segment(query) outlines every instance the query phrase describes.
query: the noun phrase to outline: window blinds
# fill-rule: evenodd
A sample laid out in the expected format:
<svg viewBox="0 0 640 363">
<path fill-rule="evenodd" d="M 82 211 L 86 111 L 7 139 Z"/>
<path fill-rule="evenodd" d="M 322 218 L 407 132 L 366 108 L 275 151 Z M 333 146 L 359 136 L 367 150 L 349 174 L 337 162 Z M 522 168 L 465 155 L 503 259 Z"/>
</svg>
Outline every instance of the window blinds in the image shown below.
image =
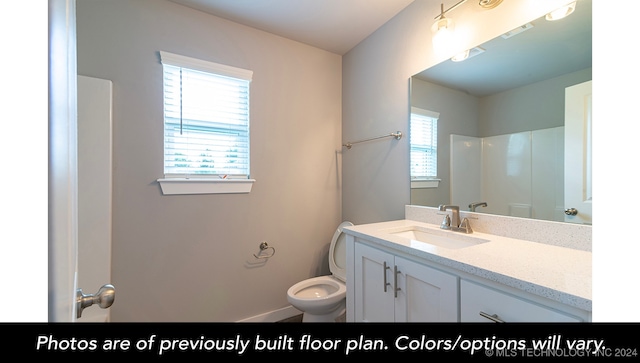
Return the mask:
<svg viewBox="0 0 640 363">
<path fill-rule="evenodd" d="M 410 132 L 410 160 L 411 166 L 410 171 L 412 180 L 437 178 L 437 126 L 439 113 L 412 107 L 411 113 Z"/>
<path fill-rule="evenodd" d="M 249 178 L 249 86 L 253 72 L 245 70 L 164 52 L 160 52 L 164 75 L 164 169 L 165 177 L 213 176 L 227 178 Z"/>
</svg>

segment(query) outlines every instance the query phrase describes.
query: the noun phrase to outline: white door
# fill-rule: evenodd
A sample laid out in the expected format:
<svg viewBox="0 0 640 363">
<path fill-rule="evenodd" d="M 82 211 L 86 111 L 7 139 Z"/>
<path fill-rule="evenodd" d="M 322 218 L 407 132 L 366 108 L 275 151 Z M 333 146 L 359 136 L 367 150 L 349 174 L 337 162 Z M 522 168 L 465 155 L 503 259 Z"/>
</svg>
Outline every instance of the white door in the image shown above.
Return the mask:
<svg viewBox="0 0 640 363">
<path fill-rule="evenodd" d="M 564 191 L 565 205 L 565 222 L 585 224 L 592 224 L 592 180 L 591 176 L 592 168 L 591 156 L 592 152 L 592 80 L 565 89 L 565 154 L 564 158 L 565 164 L 565 187 Z"/>
<path fill-rule="evenodd" d="M 395 322 L 458 322 L 458 277 L 418 263 L 396 256 L 394 269 L 397 274 L 396 278 L 399 291 L 396 292 L 395 307 Z"/>
<path fill-rule="evenodd" d="M 111 285 L 106 284 L 98 290 L 86 294 L 78 291 L 78 190 L 78 128 L 75 9 L 75 0 L 49 0 L 49 43 L 50 47 L 49 84 L 49 125 L 50 133 L 49 156 L 49 280 L 48 321 L 53 322 L 75 322 L 83 306 L 99 305 L 103 307 L 110 306 L 115 295 Z"/>
<path fill-rule="evenodd" d="M 77 251 L 77 154 L 76 60 L 75 0 L 50 0 L 49 5 L 49 41 L 50 45 L 49 84 L 50 105 L 49 124 L 50 129 L 49 162 L 49 183 L 50 187 L 49 200 L 50 229 L 49 234 L 49 322 L 75 322 L 76 313 L 75 298 L 76 293 Z"/>
<path fill-rule="evenodd" d="M 77 283 L 86 295 L 96 293 L 106 283 L 111 282 L 111 242 L 112 158 L 112 127 L 111 122 L 112 96 L 112 81 L 78 75 L 77 79 L 78 133 L 78 256 L 78 276 Z M 78 322 L 106 322 L 110 320 L 110 309 L 94 308 L 83 310 Z"/>
<path fill-rule="evenodd" d="M 393 279 L 394 256 L 383 251 L 359 243 L 355 243 L 354 253 L 355 257 L 355 270 L 354 279 L 355 322 L 394 322 L 394 291 L 395 285 Z"/>
</svg>

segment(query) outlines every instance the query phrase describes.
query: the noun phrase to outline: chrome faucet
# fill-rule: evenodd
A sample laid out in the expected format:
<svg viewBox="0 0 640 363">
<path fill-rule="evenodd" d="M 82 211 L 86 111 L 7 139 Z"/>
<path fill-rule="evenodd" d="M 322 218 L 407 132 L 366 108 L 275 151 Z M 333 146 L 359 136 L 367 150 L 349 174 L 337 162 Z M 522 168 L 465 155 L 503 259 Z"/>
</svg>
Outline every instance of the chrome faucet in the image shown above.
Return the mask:
<svg viewBox="0 0 640 363">
<path fill-rule="evenodd" d="M 459 208 L 458 206 L 448 205 L 439 205 L 439 211 L 445 211 L 449 208 L 452 212 L 451 217 L 451 227 L 459 227 L 460 223 L 459 212 Z"/>
<path fill-rule="evenodd" d="M 440 228 L 445 229 L 449 229 L 453 231 L 462 232 L 469 234 L 473 232 L 468 219 L 466 217 L 461 220 L 460 219 L 459 207 L 451 205 L 439 205 L 438 209 L 441 211 L 452 210 L 451 218 L 446 214 Z"/>
<path fill-rule="evenodd" d="M 476 208 L 481 206 L 483 207 L 487 207 L 487 203 L 485 202 L 474 202 L 470 204 L 469 203 L 469 207 L 471 212 L 475 212 Z"/>
</svg>

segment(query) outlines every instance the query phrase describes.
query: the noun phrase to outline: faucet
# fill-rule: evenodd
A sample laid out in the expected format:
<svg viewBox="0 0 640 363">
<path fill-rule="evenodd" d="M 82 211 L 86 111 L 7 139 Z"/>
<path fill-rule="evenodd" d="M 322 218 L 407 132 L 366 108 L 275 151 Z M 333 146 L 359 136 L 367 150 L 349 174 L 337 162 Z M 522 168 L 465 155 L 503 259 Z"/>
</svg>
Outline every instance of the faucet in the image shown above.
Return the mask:
<svg viewBox="0 0 640 363">
<path fill-rule="evenodd" d="M 450 220 L 448 214 L 445 215 L 445 219 L 442 223 L 440 228 L 445 229 L 449 229 L 453 231 L 462 232 L 469 234 L 473 232 L 468 219 L 465 217 L 460 221 L 459 207 L 451 205 L 439 205 L 438 209 L 441 211 L 452 210 L 452 215 Z"/>
<path fill-rule="evenodd" d="M 459 227 L 460 223 L 459 212 L 459 208 L 458 206 L 448 205 L 439 205 L 439 211 L 445 211 L 449 208 L 452 212 L 451 219 L 451 226 L 452 228 L 456 227 L 455 228 Z"/>
<path fill-rule="evenodd" d="M 469 203 L 469 207 L 471 212 L 475 212 L 476 208 L 480 206 L 485 207 L 487 207 L 487 203 L 485 202 L 474 202 L 470 204 Z"/>
</svg>

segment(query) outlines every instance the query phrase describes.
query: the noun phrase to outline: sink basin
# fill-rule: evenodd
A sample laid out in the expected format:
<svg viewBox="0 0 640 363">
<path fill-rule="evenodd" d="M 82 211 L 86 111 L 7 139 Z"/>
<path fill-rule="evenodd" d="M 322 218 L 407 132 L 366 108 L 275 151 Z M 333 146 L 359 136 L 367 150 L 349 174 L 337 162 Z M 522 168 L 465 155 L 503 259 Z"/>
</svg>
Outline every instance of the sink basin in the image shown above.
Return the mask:
<svg viewBox="0 0 640 363">
<path fill-rule="evenodd" d="M 385 232 L 395 236 L 439 247 L 450 249 L 459 249 L 477 245 L 483 243 L 489 242 L 489 240 L 484 239 L 457 232 L 446 230 L 434 229 L 418 226 L 409 226 L 386 230 Z"/>
</svg>

